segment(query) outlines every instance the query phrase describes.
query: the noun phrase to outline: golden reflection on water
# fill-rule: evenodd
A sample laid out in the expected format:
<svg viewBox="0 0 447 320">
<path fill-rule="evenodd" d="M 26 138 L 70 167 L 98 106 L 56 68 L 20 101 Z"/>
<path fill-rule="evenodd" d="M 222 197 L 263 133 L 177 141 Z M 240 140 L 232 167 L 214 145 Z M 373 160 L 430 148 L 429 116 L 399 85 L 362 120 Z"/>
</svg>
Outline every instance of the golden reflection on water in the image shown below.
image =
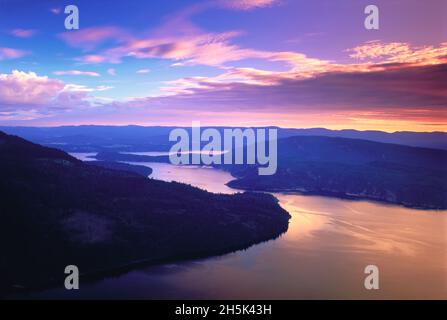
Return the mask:
<svg viewBox="0 0 447 320">
<path fill-rule="evenodd" d="M 344 239 L 337 244 L 343 245 L 351 250 L 366 251 L 374 250 L 389 253 L 397 252 L 401 254 L 414 256 L 436 245 L 436 239 L 445 240 L 445 233 L 446 219 L 441 217 L 447 213 L 439 211 L 435 212 L 416 210 L 362 201 L 350 201 L 320 197 L 304 197 L 295 195 L 275 194 L 281 204 L 293 216 L 285 240 L 293 241 L 304 238 L 322 236 L 323 231 L 330 232 L 335 239 Z M 441 241 L 438 245 L 442 246 L 446 243 Z M 330 241 L 331 245 L 334 246 L 334 241 Z"/>
<path fill-rule="evenodd" d="M 282 237 L 286 241 L 293 241 L 304 238 L 315 236 L 314 232 L 328 227 L 330 220 L 327 216 L 327 213 L 323 211 L 315 211 L 314 209 L 303 206 L 300 205 L 293 196 L 288 196 L 281 194 L 274 194 L 280 201 L 280 205 L 292 215 L 292 216 L 287 233 Z"/>
<path fill-rule="evenodd" d="M 292 216 L 288 230 L 282 240 L 299 251 L 336 255 L 338 260 L 346 262 L 345 271 L 341 268 L 330 268 L 344 278 L 348 288 L 353 279 L 349 279 L 349 270 L 356 265 L 360 268 L 370 263 L 377 265 L 382 272 L 383 284 L 388 290 L 379 291 L 374 297 L 381 298 L 447 298 L 447 211 L 425 211 L 366 201 L 353 201 L 314 196 L 306 196 L 287 194 L 275 194 L 283 208 L 290 212 Z M 334 297 L 363 297 L 368 295 L 358 288 L 352 292 L 344 291 Z M 339 261 L 333 261 L 332 266 L 339 266 Z M 360 275 L 352 272 L 354 278 Z"/>
<path fill-rule="evenodd" d="M 219 257 L 142 269 L 91 285 L 86 284 L 79 293 L 81 297 L 102 296 L 106 292 L 117 298 L 222 299 L 447 299 L 447 211 L 432 211 L 418 210 L 368 201 L 355 201 L 316 196 L 306 196 L 294 194 L 275 194 L 283 208 L 291 214 L 288 231 L 279 238 L 253 246 L 248 249 Z M 235 193 L 224 184 L 233 179 L 228 173 L 208 168 L 176 167 L 166 164 L 147 164 L 155 170 L 151 177 L 169 181 L 175 180 L 191 184 L 212 192 Z M 380 271 L 380 290 L 367 291 L 364 287 L 364 268 L 371 264 L 378 266 Z M 44 292 L 41 296 L 70 297 L 66 290 Z"/>
<path fill-rule="evenodd" d="M 281 298 L 285 299 L 314 298 L 447 298 L 447 211 L 425 211 L 366 201 L 356 201 L 316 196 L 275 193 L 282 207 L 292 215 L 288 231 L 278 239 L 254 246 L 248 249 L 221 257 L 208 259 L 187 265 L 174 265 L 172 270 L 177 270 L 165 280 L 169 286 L 175 287 L 180 298 L 192 296 L 202 298 Z M 212 192 L 231 193 L 237 192 L 224 184 L 233 179 L 228 173 L 208 168 L 176 167 L 164 164 L 156 164 L 154 168 L 154 178 L 165 180 L 175 180 L 192 184 Z M 376 264 L 380 270 L 381 289 L 375 292 L 368 291 L 363 287 L 365 265 Z"/>
</svg>

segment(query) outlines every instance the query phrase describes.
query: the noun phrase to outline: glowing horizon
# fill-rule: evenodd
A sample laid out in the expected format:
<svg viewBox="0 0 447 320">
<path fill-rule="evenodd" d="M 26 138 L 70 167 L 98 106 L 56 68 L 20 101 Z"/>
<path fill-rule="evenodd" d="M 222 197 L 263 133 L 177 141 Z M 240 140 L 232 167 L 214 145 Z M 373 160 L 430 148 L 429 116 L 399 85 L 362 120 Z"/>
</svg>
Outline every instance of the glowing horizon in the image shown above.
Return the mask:
<svg viewBox="0 0 447 320">
<path fill-rule="evenodd" d="M 76 2 L 80 12 L 80 30 L 65 30 L 63 9 L 58 1 L 49 0 L 24 6 L 11 2 L 5 3 L 0 18 L 0 126 L 112 125 L 170 125 L 189 126 L 193 120 L 209 126 L 277 126 L 285 128 L 313 128 L 424 132 L 447 131 L 447 39 L 443 22 L 444 1 L 436 0 L 428 7 L 418 1 L 375 1 L 381 13 L 380 30 L 366 30 L 363 25 L 365 1 L 353 1 L 300 3 L 284 0 L 247 0 L 171 1 L 164 3 L 137 1 L 130 6 L 116 2 L 102 5 L 81 0 Z M 272 26 L 259 21 L 272 21 Z"/>
</svg>

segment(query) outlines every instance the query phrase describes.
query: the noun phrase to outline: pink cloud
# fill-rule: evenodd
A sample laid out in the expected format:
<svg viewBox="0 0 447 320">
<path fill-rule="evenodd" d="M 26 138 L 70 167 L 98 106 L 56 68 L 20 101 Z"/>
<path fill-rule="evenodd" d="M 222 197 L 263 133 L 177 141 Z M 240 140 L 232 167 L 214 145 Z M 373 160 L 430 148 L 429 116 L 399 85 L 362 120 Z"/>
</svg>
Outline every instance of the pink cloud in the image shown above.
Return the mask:
<svg viewBox="0 0 447 320">
<path fill-rule="evenodd" d="M 76 60 L 80 62 L 87 63 L 99 63 L 103 62 L 107 60 L 106 57 L 99 55 L 84 55 L 86 56 L 82 56 L 75 59 Z"/>
<path fill-rule="evenodd" d="M 222 7 L 238 10 L 249 10 L 258 8 L 269 7 L 279 2 L 276 0 L 218 0 L 219 5 L 224 6 Z"/>
<path fill-rule="evenodd" d="M 192 16 L 209 8 L 215 6 L 216 2 L 207 2 L 191 6 L 166 18 L 164 24 L 152 31 L 150 35 L 138 36 L 130 35 L 122 29 L 117 27 L 94 27 L 72 32 L 68 32 L 58 35 L 69 45 L 89 50 L 99 47 L 107 41 L 113 45 L 106 49 L 102 49 L 94 54 L 80 56 L 75 60 L 86 63 L 99 63 L 103 62 L 114 63 L 120 63 L 124 57 L 133 57 L 139 59 L 161 58 L 173 60 L 176 65 L 190 65 L 199 64 L 215 66 L 220 66 L 227 62 L 240 60 L 253 57 L 258 58 L 264 58 L 268 53 L 255 50 L 242 48 L 231 43 L 232 39 L 240 35 L 240 31 L 233 31 L 216 33 L 206 32 L 202 30 L 190 21 Z M 256 3 L 261 6 L 261 1 Z"/>
<path fill-rule="evenodd" d="M 28 54 L 28 52 L 22 50 L 11 48 L 4 47 L 0 47 L 0 60 L 13 59 L 20 58 Z"/>
<path fill-rule="evenodd" d="M 90 108 L 96 97 L 88 95 L 92 92 L 103 91 L 111 89 L 113 87 L 101 85 L 91 88 L 81 85 L 67 84 L 60 80 L 56 79 L 52 79 L 46 76 L 40 76 L 33 72 L 27 72 L 15 70 L 8 74 L 0 74 L 0 120 L 31 120 L 48 117 L 50 115 L 56 114 L 70 110 L 81 110 Z"/>
<path fill-rule="evenodd" d="M 131 39 L 120 45 L 106 50 L 94 55 L 81 56 L 75 60 L 93 63 L 99 62 L 120 63 L 123 57 L 133 57 L 139 59 L 161 58 L 166 59 L 173 60 L 175 66 L 184 65 L 194 65 L 199 64 L 215 66 L 220 66 L 227 62 L 240 60 L 248 58 L 266 58 L 273 57 L 273 53 L 243 48 L 232 44 L 229 41 L 241 33 L 233 31 L 234 32 L 214 33 L 200 33 L 189 35 L 165 35 L 162 37 L 150 37 L 138 39 Z"/>
<path fill-rule="evenodd" d="M 47 114 L 54 112 L 54 116 L 63 118 L 65 123 L 82 122 L 129 124 L 127 123 L 148 124 L 187 124 L 198 119 L 208 124 L 227 124 L 303 126 L 350 126 L 364 129 L 379 128 L 387 130 L 397 130 L 405 126 L 427 130 L 428 126 L 423 123 L 435 123 L 440 126 L 447 126 L 447 121 L 444 108 L 447 102 L 447 95 L 444 84 L 447 71 L 444 64 L 416 66 L 402 64 L 400 67 L 386 66 L 379 68 L 355 68 L 347 67 L 343 72 L 336 64 L 333 71 L 317 73 L 310 77 L 300 77 L 298 71 L 277 72 L 250 68 L 229 68 L 222 74 L 215 77 L 192 77 L 169 81 L 165 96 L 140 98 L 122 102 L 101 100 L 101 98 L 87 96 L 90 92 L 111 89 L 105 86 L 90 88 L 80 85 L 66 85 L 55 90 L 45 99 L 25 99 L 20 95 L 30 92 L 7 85 L 14 99 L 4 102 L 5 93 L 1 81 L 5 76 L 0 77 L 0 105 L 5 110 L 0 118 L 11 121 L 20 116 L 12 113 L 25 106 L 31 108 L 22 102 L 44 101 L 39 107 L 31 110 L 41 110 Z M 39 116 L 40 112 L 20 112 L 22 119 Z M 68 107 L 71 113 L 69 117 L 63 114 Z M 40 87 L 33 84 L 29 89 Z M 53 111 L 55 107 L 63 111 Z"/>
<path fill-rule="evenodd" d="M 36 34 L 37 32 L 37 30 L 33 29 L 15 29 L 11 31 L 11 34 L 17 37 L 26 38 L 30 37 Z"/>
<path fill-rule="evenodd" d="M 86 28 L 76 31 L 65 32 L 58 35 L 64 42 L 73 47 L 91 50 L 100 44 L 106 41 L 111 40 L 115 42 L 118 41 L 118 42 L 123 41 L 129 38 L 128 34 L 122 29 L 118 27 L 112 26 L 106 26 L 102 27 L 96 27 Z"/>
<path fill-rule="evenodd" d="M 127 35 L 123 30 L 116 27 L 96 27 L 60 35 L 68 44 L 79 47 L 92 49 L 105 41 L 113 38 L 115 45 L 95 53 L 77 57 L 75 60 L 85 63 L 120 63 L 123 58 L 130 57 L 141 59 L 159 58 L 173 60 L 173 66 L 196 65 L 222 66 L 226 63 L 251 58 L 265 59 L 275 61 L 282 61 L 296 66 L 313 65 L 313 69 L 318 65 L 323 66 L 327 62 L 316 59 L 310 59 L 302 54 L 291 52 L 273 52 L 244 48 L 231 43 L 233 39 L 241 35 L 241 31 L 232 31 L 216 33 L 204 32 L 189 21 L 192 15 L 208 7 L 204 5 L 190 7 L 167 19 L 163 25 L 152 32 L 149 36 L 140 37 Z"/>
<path fill-rule="evenodd" d="M 227 62 L 236 61 L 248 58 L 263 58 L 268 59 L 273 53 L 243 48 L 230 42 L 242 33 L 238 31 L 232 31 L 216 33 L 203 31 L 190 21 L 192 16 L 207 9 L 215 7 L 218 2 L 207 2 L 190 6 L 166 18 L 164 24 L 152 31 L 150 35 L 138 36 L 130 35 L 121 28 L 112 26 L 94 27 L 72 32 L 67 32 L 59 35 L 67 44 L 84 49 L 92 50 L 107 42 L 113 46 L 88 55 L 80 56 L 75 60 L 86 63 L 120 63 L 124 57 L 133 57 L 139 59 L 159 58 L 173 60 L 175 66 L 186 65 L 194 65 L 198 64 L 214 66 L 221 66 Z M 270 0 L 225 1 L 224 5 L 236 8 L 247 9 L 271 5 L 277 1 Z"/>
<path fill-rule="evenodd" d="M 53 72 L 53 74 L 58 75 L 82 75 L 95 77 L 99 77 L 100 75 L 99 73 L 95 72 L 86 71 L 74 70 L 67 70 L 65 71 L 57 71 Z"/>
<path fill-rule="evenodd" d="M 447 125 L 447 119 L 444 108 L 447 103 L 447 95 L 443 84 L 447 75 L 445 65 L 426 65 L 416 67 L 403 66 L 398 69 L 391 68 L 366 72 L 339 72 L 323 73 L 311 78 L 282 78 L 272 73 L 241 69 L 231 70 L 231 77 L 227 74 L 227 79 L 216 77 L 212 78 L 198 77 L 185 78 L 170 82 L 165 96 L 143 98 L 130 101 L 122 105 L 131 113 L 134 108 L 149 114 L 147 119 L 155 118 L 158 111 L 161 115 L 165 111 L 177 112 L 177 119 L 187 122 L 196 119 L 207 121 L 211 119 L 222 121 L 222 117 L 259 121 L 263 115 L 269 115 L 262 124 L 278 124 L 277 119 L 283 117 L 290 125 L 295 121 L 295 126 L 303 121 L 327 121 L 332 118 L 336 123 L 346 125 L 348 120 L 359 126 L 377 125 L 377 118 L 384 120 L 383 127 L 397 128 L 404 122 L 422 124 L 429 121 Z M 236 80 L 244 76 L 252 77 L 259 76 L 263 85 Z M 237 118 L 243 113 L 247 115 L 243 118 Z M 270 84 L 265 81 L 269 79 L 273 80 Z M 139 121 L 146 119 L 142 116 Z"/>
<path fill-rule="evenodd" d="M 204 88 L 211 84 L 240 83 L 262 85 L 269 85 L 276 84 L 284 80 L 304 79 L 313 78 L 326 73 L 365 73 L 398 69 L 409 66 L 426 66 L 447 63 L 447 43 L 443 43 L 438 46 L 429 46 L 413 49 L 409 46 L 404 44 L 383 44 L 375 43 L 368 43 L 365 47 L 374 46 L 370 52 L 362 46 L 347 50 L 353 52 L 352 57 L 363 59 L 381 57 L 380 61 L 373 63 L 369 61 L 352 64 L 340 64 L 325 60 L 308 57 L 302 53 L 292 52 L 274 52 L 250 50 L 237 50 L 226 56 L 222 54 L 219 61 L 228 61 L 240 59 L 247 57 L 252 57 L 285 62 L 290 68 L 286 71 L 271 71 L 252 68 L 244 68 L 224 67 L 225 72 L 215 77 L 191 77 L 168 82 L 168 86 L 163 88 L 163 92 L 180 93 L 190 92 L 192 88 Z M 208 62 L 204 59 L 193 58 L 176 64 L 182 64 L 194 62 Z M 204 58 L 200 54 L 195 57 Z"/>
<path fill-rule="evenodd" d="M 8 74 L 0 74 L 0 101 L 4 108 L 11 104 L 18 105 L 22 108 L 28 105 L 44 105 L 50 102 L 64 87 L 64 83 L 59 80 L 50 79 L 45 76 L 39 76 L 33 72 L 26 72 L 15 70 Z"/>
</svg>

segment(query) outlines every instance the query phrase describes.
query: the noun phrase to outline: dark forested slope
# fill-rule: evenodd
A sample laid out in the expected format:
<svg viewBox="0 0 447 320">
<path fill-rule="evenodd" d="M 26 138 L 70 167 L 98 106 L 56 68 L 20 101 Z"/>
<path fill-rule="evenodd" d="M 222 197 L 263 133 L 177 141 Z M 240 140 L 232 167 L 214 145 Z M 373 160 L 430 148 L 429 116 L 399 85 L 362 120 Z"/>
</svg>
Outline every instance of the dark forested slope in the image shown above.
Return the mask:
<svg viewBox="0 0 447 320">
<path fill-rule="evenodd" d="M 187 185 L 153 180 L 128 171 L 118 171 L 81 162 L 61 151 L 36 145 L 14 136 L 10 136 L 0 132 L 0 293 L 8 291 L 14 287 L 31 287 L 45 285 L 51 282 L 62 286 L 65 265 L 76 264 L 83 274 L 111 268 L 141 260 L 153 262 L 219 254 L 247 247 L 255 243 L 276 237 L 287 230 L 289 214 L 280 208 L 275 198 L 269 195 L 248 193 L 232 195 L 213 194 Z"/>
</svg>

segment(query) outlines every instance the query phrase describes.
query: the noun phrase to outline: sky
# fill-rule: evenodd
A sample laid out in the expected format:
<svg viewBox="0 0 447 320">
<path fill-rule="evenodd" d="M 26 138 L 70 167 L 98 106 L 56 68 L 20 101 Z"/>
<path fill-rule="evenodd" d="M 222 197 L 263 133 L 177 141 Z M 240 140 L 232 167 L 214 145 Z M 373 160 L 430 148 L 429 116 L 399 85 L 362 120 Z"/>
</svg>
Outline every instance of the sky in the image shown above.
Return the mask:
<svg viewBox="0 0 447 320">
<path fill-rule="evenodd" d="M 288 0 L 220 0 L 198 1 L 187 0 L 67 1 L 0 0 L 0 125 L 47 126 L 90 124 L 113 125 L 173 125 L 190 126 L 193 121 L 200 121 L 201 125 L 274 126 L 302 128 L 321 127 L 332 129 L 346 129 L 394 131 L 447 131 L 447 2 L 443 0 L 420 1 L 416 0 L 316 0 L 310 1 Z M 379 30 L 367 30 L 364 25 L 365 7 L 374 3 L 379 9 Z M 79 10 L 79 30 L 66 30 L 64 22 L 68 14 L 63 12 L 66 5 L 76 5 Z"/>
</svg>

